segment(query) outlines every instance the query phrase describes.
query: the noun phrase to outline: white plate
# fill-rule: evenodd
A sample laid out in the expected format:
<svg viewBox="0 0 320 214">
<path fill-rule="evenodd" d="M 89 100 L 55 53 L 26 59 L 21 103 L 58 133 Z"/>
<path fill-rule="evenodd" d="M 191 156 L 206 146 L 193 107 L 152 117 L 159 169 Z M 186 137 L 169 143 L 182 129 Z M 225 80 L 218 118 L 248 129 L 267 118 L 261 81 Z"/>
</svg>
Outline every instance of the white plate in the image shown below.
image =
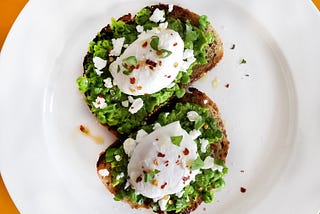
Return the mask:
<svg viewBox="0 0 320 214">
<path fill-rule="evenodd" d="M 320 59 L 320 14 L 311 2 L 302 0 L 270 1 L 208 1 L 202 0 L 195 3 L 188 1 L 171 1 L 198 13 L 207 15 L 221 36 L 224 43 L 225 55 L 221 63 L 205 77 L 194 85 L 204 91 L 216 101 L 219 106 L 226 124 L 231 143 L 228 159 L 229 173 L 226 178 L 226 188 L 216 194 L 216 203 L 204 205 L 194 213 L 317 213 L 320 207 L 320 172 L 319 168 L 320 134 Z M 95 164 L 99 153 L 113 141 L 114 137 L 98 124 L 89 111 L 76 87 L 75 79 L 82 74 L 82 62 L 88 43 L 103 26 L 110 22 L 111 17 L 117 17 L 128 12 L 134 12 L 148 3 L 141 1 L 61 1 L 48 1 L 30 1 L 15 23 L 2 50 L 1 57 L 1 113 L 0 146 L 1 173 L 8 189 L 19 210 L 24 213 L 152 213 L 146 210 L 132 210 L 125 204 L 113 201 L 111 194 L 105 190 L 96 175 Z M 104 138 L 104 144 L 98 145 L 90 138 L 80 133 L 79 125 L 86 125 L 94 135 Z M 213 80 L 221 80 L 217 87 L 212 86 Z M 245 193 L 240 192 L 241 187 L 247 188 Z M 241 59 L 245 59 L 248 63 L 240 64 Z M 235 43 L 235 50 L 230 50 L 231 45 Z"/>
</svg>

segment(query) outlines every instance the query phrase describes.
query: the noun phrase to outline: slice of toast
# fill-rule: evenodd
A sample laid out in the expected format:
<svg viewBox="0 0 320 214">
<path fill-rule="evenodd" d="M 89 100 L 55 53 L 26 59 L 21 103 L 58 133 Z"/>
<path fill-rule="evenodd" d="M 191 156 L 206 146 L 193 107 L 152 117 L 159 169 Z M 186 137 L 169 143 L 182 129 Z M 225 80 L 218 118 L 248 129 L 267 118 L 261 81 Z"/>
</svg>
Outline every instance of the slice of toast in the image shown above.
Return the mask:
<svg viewBox="0 0 320 214">
<path fill-rule="evenodd" d="M 112 120 L 115 121 L 121 121 L 116 125 L 108 123 L 106 119 L 102 122 L 99 118 L 101 115 L 99 110 L 94 110 L 92 104 L 94 97 L 90 91 L 96 89 L 90 89 L 84 93 L 86 97 L 88 105 L 93 114 L 98 118 L 100 123 L 107 127 L 112 133 L 119 137 L 128 134 L 133 131 L 136 131 L 139 127 L 145 121 L 155 112 L 169 101 L 175 96 L 174 94 L 169 98 L 164 101 L 153 107 L 152 111 L 146 110 L 143 117 L 141 113 L 138 119 L 135 115 L 128 115 L 124 118 Z M 190 82 L 184 84 L 180 83 L 178 87 L 186 89 L 190 84 L 201 78 L 201 77 L 215 66 L 221 59 L 223 55 L 223 45 L 221 40 L 219 36 L 212 26 L 213 25 L 208 25 L 206 29 L 207 33 L 211 32 L 214 38 L 212 43 L 205 47 L 206 53 L 206 64 L 198 64 L 193 66 L 191 75 L 190 76 Z M 165 4 L 159 4 L 157 5 L 149 6 L 153 12 L 156 8 L 167 11 L 167 18 L 171 18 L 178 19 L 184 24 L 188 21 L 194 26 L 200 26 L 199 20 L 200 16 L 197 14 L 189 10 L 176 5 L 173 8 L 171 12 L 169 12 L 169 6 Z M 94 72 L 94 69 L 88 68 L 89 60 L 92 60 L 92 56 L 89 52 L 84 59 L 83 63 L 85 72 L 84 72 L 83 76 L 90 76 L 90 72 Z M 106 36 L 106 37 L 111 35 L 111 27 L 112 26 L 108 25 L 100 31 L 98 35 L 93 41 L 96 42 L 103 37 Z M 135 17 L 130 14 L 128 14 L 123 16 L 118 19 L 126 23 L 135 23 Z M 122 127 L 120 128 L 118 127 L 128 123 L 133 124 L 133 128 L 123 131 Z M 122 108 L 121 103 L 118 103 L 115 109 L 119 109 Z M 106 118 L 110 116 L 108 112 L 107 113 L 103 113 Z M 113 103 L 107 103 L 107 105 L 112 104 L 116 104 L 115 101 L 110 101 Z M 141 121 L 140 125 L 137 121 Z M 130 123 L 131 120 L 135 123 Z M 121 115 L 119 112 L 117 115 Z"/>
<path fill-rule="evenodd" d="M 205 94 L 194 88 L 190 88 L 188 92 L 184 96 L 182 99 L 171 101 L 174 103 L 180 102 L 181 103 L 193 103 L 198 105 L 209 110 L 209 117 L 214 118 L 216 122 L 216 125 L 222 133 L 222 137 L 220 141 L 211 144 L 210 147 L 212 155 L 215 160 L 219 160 L 225 163 L 228 152 L 229 146 L 229 141 L 227 137 L 226 131 L 219 111 L 217 105 Z M 111 173 L 109 175 L 107 176 L 103 176 L 98 172 L 101 170 L 106 169 L 111 172 L 111 167 L 110 163 L 106 161 L 105 152 L 102 152 L 99 157 L 97 164 L 97 170 L 99 178 L 106 187 L 111 193 L 115 195 L 118 193 L 119 189 L 112 186 L 112 182 Z M 201 194 L 196 201 L 192 201 L 191 205 L 186 208 L 178 213 L 185 214 L 189 213 L 194 210 L 202 203 L 203 199 L 202 200 Z M 129 203 L 132 208 L 151 208 L 151 204 L 152 200 L 147 201 L 143 204 L 132 203 L 127 197 L 122 200 Z M 114 143 L 111 147 L 117 147 L 121 146 L 123 141 L 121 140 Z M 168 213 L 176 213 L 175 211 L 167 212 Z M 166 213 L 162 211 L 158 211 L 158 213 Z M 171 108 L 167 108 L 166 112 Z"/>
</svg>

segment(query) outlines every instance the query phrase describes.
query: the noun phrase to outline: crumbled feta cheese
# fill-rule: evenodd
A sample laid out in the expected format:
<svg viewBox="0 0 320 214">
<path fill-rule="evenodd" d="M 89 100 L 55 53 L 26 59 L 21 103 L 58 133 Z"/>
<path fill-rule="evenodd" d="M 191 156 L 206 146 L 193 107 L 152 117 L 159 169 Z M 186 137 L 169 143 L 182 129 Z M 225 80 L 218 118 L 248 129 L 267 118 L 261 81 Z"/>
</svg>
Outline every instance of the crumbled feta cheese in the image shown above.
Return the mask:
<svg viewBox="0 0 320 214">
<path fill-rule="evenodd" d="M 144 31 L 144 27 L 140 25 L 138 25 L 137 24 L 136 29 L 138 33 L 142 33 Z"/>
<path fill-rule="evenodd" d="M 122 53 L 121 52 L 124 42 L 125 38 L 123 37 L 121 38 L 115 39 L 113 38 L 112 40 L 113 48 L 110 52 L 109 55 L 112 56 L 118 56 Z"/>
<path fill-rule="evenodd" d="M 109 171 L 106 169 L 101 169 L 97 172 L 103 177 L 105 177 L 109 175 Z"/>
<path fill-rule="evenodd" d="M 159 26 L 159 28 L 164 29 L 166 29 L 168 26 L 168 22 L 163 22 L 165 23 L 160 23 Z"/>
<path fill-rule="evenodd" d="M 164 197 L 158 201 L 159 206 L 161 211 L 165 211 L 166 210 L 166 206 L 170 198 L 170 196 L 166 196 Z"/>
<path fill-rule="evenodd" d="M 166 117 L 171 113 L 168 112 L 166 112 L 164 113 Z"/>
<path fill-rule="evenodd" d="M 206 147 L 208 146 L 209 142 L 207 139 L 200 139 L 201 148 L 201 152 L 204 153 L 206 152 Z"/>
<path fill-rule="evenodd" d="M 119 180 L 125 176 L 123 172 L 120 173 L 120 174 L 116 176 L 116 180 Z"/>
<path fill-rule="evenodd" d="M 165 14 L 164 10 L 160 10 L 157 8 L 156 8 L 153 13 L 150 17 L 149 20 L 156 23 L 165 21 L 164 14 L 165 16 Z"/>
<path fill-rule="evenodd" d="M 121 160 L 121 156 L 119 155 L 115 155 L 115 157 L 116 161 L 120 161 Z"/>
<path fill-rule="evenodd" d="M 100 75 L 104 72 L 101 70 L 95 69 L 96 74 L 99 76 L 102 76 Z"/>
<path fill-rule="evenodd" d="M 143 106 L 143 100 L 140 98 L 136 99 L 135 99 L 129 109 L 129 112 L 132 114 L 134 114 L 140 110 Z"/>
<path fill-rule="evenodd" d="M 145 130 L 141 129 L 137 132 L 136 139 L 137 140 L 138 140 L 148 135 L 148 134 Z"/>
<path fill-rule="evenodd" d="M 99 96 L 98 96 L 95 101 L 96 102 L 93 102 L 94 107 L 97 108 L 104 109 L 107 105 L 104 98 Z"/>
<path fill-rule="evenodd" d="M 206 99 L 202 101 L 204 102 L 202 103 L 207 104 L 208 102 L 208 100 Z"/>
<path fill-rule="evenodd" d="M 161 127 L 162 126 L 158 123 L 155 123 L 153 127 L 153 130 L 155 130 Z"/>
<path fill-rule="evenodd" d="M 223 171 L 223 166 L 222 166 L 215 164 L 214 163 L 214 167 L 212 167 L 213 170 L 217 170 L 221 172 Z"/>
<path fill-rule="evenodd" d="M 128 99 L 129 103 L 133 103 L 134 102 L 134 98 L 132 96 L 128 96 Z"/>
<path fill-rule="evenodd" d="M 103 80 L 104 82 L 104 86 L 107 88 L 112 88 L 113 86 L 112 79 L 109 77 Z"/>
<path fill-rule="evenodd" d="M 214 163 L 214 158 L 210 156 L 207 156 L 204 161 L 204 163 L 203 167 L 200 168 L 203 169 L 209 169 L 214 167 L 215 166 Z"/>
<path fill-rule="evenodd" d="M 168 12 L 172 12 L 173 10 L 173 4 L 169 4 L 168 7 Z"/>
<path fill-rule="evenodd" d="M 130 185 L 131 184 L 127 181 L 125 185 L 124 189 L 127 189 Z"/>
<path fill-rule="evenodd" d="M 183 57 L 183 62 L 182 60 L 181 68 L 179 68 L 183 71 L 185 71 L 189 68 L 192 63 L 196 61 L 196 58 L 194 56 L 193 50 L 189 49 L 185 49 L 187 50 L 184 50 Z"/>
<path fill-rule="evenodd" d="M 176 84 L 173 82 L 166 87 L 167 88 L 171 88 Z"/>
<path fill-rule="evenodd" d="M 121 102 L 122 106 L 127 108 L 129 106 L 129 102 L 130 101 L 126 100 Z"/>
<path fill-rule="evenodd" d="M 123 46 L 124 48 L 128 48 L 129 46 L 129 44 L 124 44 Z"/>
<path fill-rule="evenodd" d="M 93 57 L 93 61 L 94 65 L 95 68 L 100 71 L 102 69 L 107 65 L 107 61 L 99 57 Z"/>
<path fill-rule="evenodd" d="M 195 129 L 191 131 L 190 130 L 189 134 L 192 138 L 194 140 L 198 138 L 201 134 L 202 133 L 198 130 Z"/>
<path fill-rule="evenodd" d="M 198 120 L 200 118 L 199 114 L 195 111 L 189 111 L 187 114 L 187 119 L 188 117 L 189 121 L 193 122 Z"/>
<path fill-rule="evenodd" d="M 125 140 L 123 144 L 125 153 L 126 153 L 130 158 L 132 154 L 137 144 L 137 143 L 134 139 L 130 138 L 129 138 Z"/>
<path fill-rule="evenodd" d="M 177 193 L 176 194 L 177 197 L 180 198 L 183 196 L 184 192 L 184 190 L 181 191 Z"/>
</svg>

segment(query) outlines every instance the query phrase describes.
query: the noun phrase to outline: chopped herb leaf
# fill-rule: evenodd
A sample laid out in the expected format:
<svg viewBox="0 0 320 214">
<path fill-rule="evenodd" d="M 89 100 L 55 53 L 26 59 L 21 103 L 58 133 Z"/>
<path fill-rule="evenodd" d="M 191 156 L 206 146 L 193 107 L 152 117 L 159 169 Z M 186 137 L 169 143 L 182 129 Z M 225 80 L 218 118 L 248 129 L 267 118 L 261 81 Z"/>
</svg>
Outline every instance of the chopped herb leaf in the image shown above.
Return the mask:
<svg viewBox="0 0 320 214">
<path fill-rule="evenodd" d="M 244 59 L 242 59 L 240 63 L 241 64 L 246 64 L 248 62 Z"/>
<path fill-rule="evenodd" d="M 157 51 L 158 49 L 159 41 L 159 37 L 157 36 L 152 36 L 152 38 L 150 44 L 150 45 L 153 49 Z"/>
<path fill-rule="evenodd" d="M 171 55 L 173 53 L 170 51 L 165 49 L 161 49 L 162 54 L 161 58 L 165 58 Z"/>
<path fill-rule="evenodd" d="M 181 140 L 182 142 L 183 136 L 181 135 L 179 136 L 171 136 L 170 139 L 171 137 L 171 142 L 175 145 L 180 146 Z"/>
<path fill-rule="evenodd" d="M 137 64 L 137 58 L 134 56 L 130 56 L 122 60 L 124 63 L 130 66 L 133 66 L 131 65 L 136 66 Z"/>
<path fill-rule="evenodd" d="M 128 75 L 130 75 L 132 72 L 132 70 L 128 69 L 130 70 L 125 70 L 124 69 L 123 74 Z"/>
<path fill-rule="evenodd" d="M 204 163 L 198 155 L 197 159 L 194 160 L 191 166 L 191 170 L 195 170 L 199 169 L 204 166 Z"/>
<path fill-rule="evenodd" d="M 236 49 L 235 48 L 235 44 L 231 44 L 233 45 L 229 48 L 232 50 Z"/>
<path fill-rule="evenodd" d="M 146 173 L 144 177 L 144 182 L 150 182 L 153 178 L 154 180 L 155 175 L 160 172 L 159 170 L 155 169 L 154 170 Z"/>
</svg>

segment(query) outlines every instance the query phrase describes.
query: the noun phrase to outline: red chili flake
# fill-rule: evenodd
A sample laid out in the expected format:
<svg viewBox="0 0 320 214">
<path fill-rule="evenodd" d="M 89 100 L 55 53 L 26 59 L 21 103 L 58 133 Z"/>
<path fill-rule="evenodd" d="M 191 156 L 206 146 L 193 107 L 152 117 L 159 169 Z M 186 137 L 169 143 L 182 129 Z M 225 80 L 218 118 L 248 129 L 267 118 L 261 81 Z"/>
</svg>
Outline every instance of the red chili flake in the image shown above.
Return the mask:
<svg viewBox="0 0 320 214">
<path fill-rule="evenodd" d="M 240 191 L 241 193 L 245 193 L 246 192 L 246 188 L 242 187 L 240 187 Z"/>
<path fill-rule="evenodd" d="M 80 125 L 79 129 L 81 129 L 79 130 L 85 134 L 88 134 L 89 133 L 89 129 L 86 127 L 82 125 Z"/>
<path fill-rule="evenodd" d="M 224 87 L 229 88 L 230 84 L 228 83 L 224 85 L 226 86 Z"/>
<path fill-rule="evenodd" d="M 191 176 L 186 176 L 188 177 L 184 177 L 182 178 L 183 182 L 184 183 L 191 178 L 189 177 Z"/>
<path fill-rule="evenodd" d="M 180 165 L 180 160 L 177 160 L 175 163 L 178 165 Z"/>
<path fill-rule="evenodd" d="M 137 64 L 135 68 L 135 69 L 139 69 L 140 68 L 140 64 Z"/>
<path fill-rule="evenodd" d="M 154 70 L 154 67 L 152 66 L 148 66 L 150 70 Z"/>
<path fill-rule="evenodd" d="M 169 161 L 167 159 L 164 163 L 167 168 L 169 164 Z"/>
<path fill-rule="evenodd" d="M 136 80 L 136 78 L 135 77 L 131 77 L 130 80 L 130 84 L 135 84 Z"/>
<path fill-rule="evenodd" d="M 136 183 L 138 183 L 142 181 L 142 177 L 140 176 L 136 178 Z"/>
<path fill-rule="evenodd" d="M 143 48 L 147 47 L 148 43 L 146 40 L 142 45 Z"/>
<path fill-rule="evenodd" d="M 159 56 L 163 55 L 161 54 L 163 53 L 159 50 L 155 52 L 157 53 L 156 54 Z"/>
<path fill-rule="evenodd" d="M 167 184 L 167 182 L 165 182 L 162 186 L 161 184 L 161 189 L 164 189 Z"/>
<path fill-rule="evenodd" d="M 181 157 L 181 155 L 178 155 L 179 160 Z"/>
<path fill-rule="evenodd" d="M 177 46 L 177 42 L 176 41 L 173 45 L 173 46 Z"/>
<path fill-rule="evenodd" d="M 158 62 L 159 66 L 162 66 L 162 61 L 160 61 Z"/>
<path fill-rule="evenodd" d="M 188 155 L 189 153 L 189 151 L 186 147 L 183 151 L 184 156 L 185 155 Z"/>
<path fill-rule="evenodd" d="M 165 157 L 165 154 L 164 154 L 160 152 L 158 152 L 157 156 L 159 157 L 163 157 L 161 158 Z"/>
<path fill-rule="evenodd" d="M 159 138 L 154 139 L 157 141 L 159 141 Z"/>
<path fill-rule="evenodd" d="M 149 66 L 156 67 L 157 65 L 157 63 L 151 60 L 147 59 L 146 62 L 146 64 L 151 65 Z"/>
<path fill-rule="evenodd" d="M 98 97 L 103 98 L 105 97 L 101 94 L 99 95 L 98 96 Z"/>
</svg>

